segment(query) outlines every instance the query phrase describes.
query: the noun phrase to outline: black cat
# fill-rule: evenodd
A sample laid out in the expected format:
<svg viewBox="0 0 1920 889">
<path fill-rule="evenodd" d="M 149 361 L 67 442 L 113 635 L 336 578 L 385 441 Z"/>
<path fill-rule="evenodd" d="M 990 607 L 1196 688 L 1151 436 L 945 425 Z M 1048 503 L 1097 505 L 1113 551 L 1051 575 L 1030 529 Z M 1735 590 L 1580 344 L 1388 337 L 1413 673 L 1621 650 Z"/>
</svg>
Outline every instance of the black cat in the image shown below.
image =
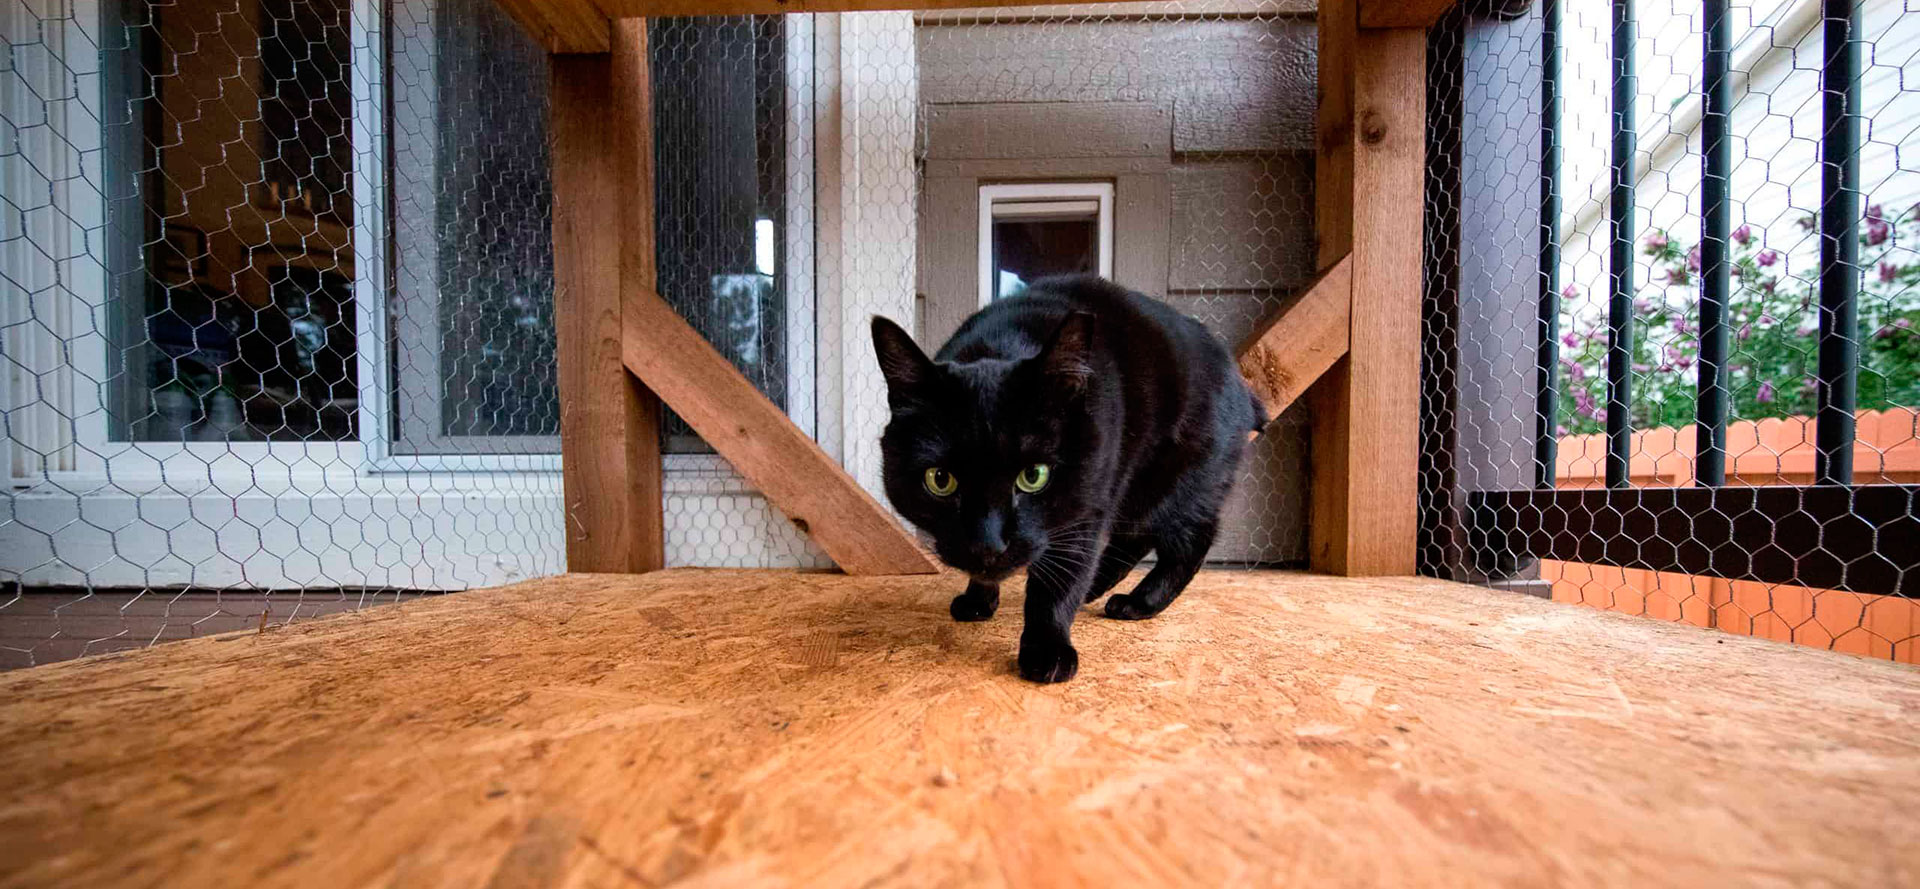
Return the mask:
<svg viewBox="0 0 1920 889">
<path fill-rule="evenodd" d="M 1106 615 L 1131 620 L 1150 618 L 1166 608 L 1194 577 L 1215 538 L 1218 516 L 1250 438 L 1268 419 L 1244 383 L 1228 350 L 1206 327 L 1160 302 L 1094 276 L 1046 278 L 977 312 L 930 360 L 895 322 L 876 316 L 871 328 L 893 415 L 882 440 L 886 492 L 896 510 L 933 536 L 940 559 L 972 576 L 966 591 L 950 603 L 955 620 L 988 620 L 998 608 L 1000 581 L 1024 565 L 1028 579 L 1018 663 L 1021 676 L 1039 683 L 1072 679 L 1079 661 L 1068 632 L 1078 609 L 1107 592 L 1151 551 L 1158 564 L 1133 591 L 1107 600 Z"/>
</svg>

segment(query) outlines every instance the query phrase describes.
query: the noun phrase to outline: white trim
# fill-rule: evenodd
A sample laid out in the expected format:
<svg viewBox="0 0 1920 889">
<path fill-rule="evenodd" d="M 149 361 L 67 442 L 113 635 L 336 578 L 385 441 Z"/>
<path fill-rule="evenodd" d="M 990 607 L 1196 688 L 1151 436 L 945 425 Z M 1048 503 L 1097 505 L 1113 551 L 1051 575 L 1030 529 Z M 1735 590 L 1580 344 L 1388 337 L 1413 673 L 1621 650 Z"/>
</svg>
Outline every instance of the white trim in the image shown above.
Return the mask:
<svg viewBox="0 0 1920 889">
<path fill-rule="evenodd" d="M 1112 278 L 1114 246 L 1114 183 L 1084 181 L 980 185 L 978 200 L 978 261 L 977 270 L 979 305 L 983 307 L 991 303 L 996 289 L 993 272 L 993 224 L 996 219 L 1079 215 L 1092 211 L 1096 213 L 1098 238 L 1098 272 L 1103 277 Z"/>
</svg>

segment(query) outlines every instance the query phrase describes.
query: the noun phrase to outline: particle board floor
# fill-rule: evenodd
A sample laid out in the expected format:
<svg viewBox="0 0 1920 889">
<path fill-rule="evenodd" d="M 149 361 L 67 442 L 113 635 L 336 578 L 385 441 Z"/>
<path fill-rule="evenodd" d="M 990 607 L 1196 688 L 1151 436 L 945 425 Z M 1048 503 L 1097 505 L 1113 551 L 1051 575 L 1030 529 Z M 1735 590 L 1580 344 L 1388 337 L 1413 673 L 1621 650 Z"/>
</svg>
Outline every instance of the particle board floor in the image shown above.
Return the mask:
<svg viewBox="0 0 1920 889">
<path fill-rule="evenodd" d="M 1287 573 L 1208 572 L 1161 619 L 1136 625 L 1083 616 L 1081 677 L 1067 686 L 1030 686 L 1010 673 L 1019 615 L 1017 592 L 992 624 L 954 625 L 945 613 L 954 578 L 866 579 L 770 572 L 674 572 L 640 578 L 573 576 L 425 600 L 268 631 L 195 641 L 0 675 L 0 885 L 627 886 L 1729 885 L 1920 885 L 1920 840 L 1909 820 L 1920 791 L 1920 670 L 1421 579 L 1341 580 Z"/>
</svg>

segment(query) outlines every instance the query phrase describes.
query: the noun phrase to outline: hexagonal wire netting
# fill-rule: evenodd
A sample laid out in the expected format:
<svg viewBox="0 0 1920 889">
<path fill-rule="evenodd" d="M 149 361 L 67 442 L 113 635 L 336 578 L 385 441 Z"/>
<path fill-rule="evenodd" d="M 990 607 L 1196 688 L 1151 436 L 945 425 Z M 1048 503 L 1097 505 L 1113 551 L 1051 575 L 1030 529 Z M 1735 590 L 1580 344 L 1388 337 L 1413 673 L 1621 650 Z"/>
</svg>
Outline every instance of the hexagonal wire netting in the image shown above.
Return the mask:
<svg viewBox="0 0 1920 889">
<path fill-rule="evenodd" d="M 1594 607 L 1913 662 L 1920 615 L 1920 546 L 1914 483 L 1920 482 L 1920 128 L 1920 89 L 1910 79 L 1920 50 L 1920 17 L 1911 3 L 1688 0 L 1594 3 L 1517 0 L 1464 4 L 1430 32 L 1430 146 L 1420 566 L 1424 572 L 1519 587 Z"/>
<path fill-rule="evenodd" d="M 488 0 L 9 0 L 0 11 L 9 56 L 0 74 L 4 403 L 11 485 L 0 521 L 0 663 L 15 666 L 240 628 L 259 628 L 423 593 L 463 589 L 563 571 L 567 520 L 560 489 L 545 54 Z M 879 494 L 877 438 L 887 411 L 865 324 L 876 313 L 907 323 L 930 349 L 994 292 L 981 287 L 1053 270 L 1098 269 L 1201 318 L 1232 343 L 1311 277 L 1314 24 L 1310 2 L 1191 2 L 1057 8 L 654 20 L 651 28 L 661 293 L 867 488 Z M 664 427 L 670 565 L 823 566 L 831 562 L 676 418 Z M 1304 425 L 1296 410 L 1268 429 L 1243 476 L 1212 558 L 1223 564 L 1296 564 L 1305 556 Z"/>
</svg>

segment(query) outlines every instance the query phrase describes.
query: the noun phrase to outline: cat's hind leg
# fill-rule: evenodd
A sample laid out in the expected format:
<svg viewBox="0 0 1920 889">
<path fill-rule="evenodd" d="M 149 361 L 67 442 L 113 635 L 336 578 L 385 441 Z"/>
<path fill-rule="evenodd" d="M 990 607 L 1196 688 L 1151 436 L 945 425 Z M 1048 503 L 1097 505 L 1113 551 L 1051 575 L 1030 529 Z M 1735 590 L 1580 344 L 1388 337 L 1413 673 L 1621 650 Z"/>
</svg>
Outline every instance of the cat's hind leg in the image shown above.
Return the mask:
<svg viewBox="0 0 1920 889">
<path fill-rule="evenodd" d="M 1217 533 L 1217 519 L 1205 519 L 1156 535 L 1154 546 L 1159 558 L 1153 569 L 1130 593 L 1112 596 L 1106 603 L 1105 614 L 1112 619 L 1139 620 L 1156 616 L 1178 597 L 1202 566 Z"/>
<path fill-rule="evenodd" d="M 950 604 L 950 614 L 956 621 L 969 622 L 976 622 L 988 620 L 996 613 L 1000 598 L 999 582 L 970 579 L 966 591 L 953 599 Z"/>
<path fill-rule="evenodd" d="M 1150 538 L 1132 535 L 1115 535 L 1107 544 L 1100 556 L 1094 579 L 1085 600 L 1089 604 L 1107 593 L 1131 572 L 1152 549 L 1153 543 Z"/>
</svg>

